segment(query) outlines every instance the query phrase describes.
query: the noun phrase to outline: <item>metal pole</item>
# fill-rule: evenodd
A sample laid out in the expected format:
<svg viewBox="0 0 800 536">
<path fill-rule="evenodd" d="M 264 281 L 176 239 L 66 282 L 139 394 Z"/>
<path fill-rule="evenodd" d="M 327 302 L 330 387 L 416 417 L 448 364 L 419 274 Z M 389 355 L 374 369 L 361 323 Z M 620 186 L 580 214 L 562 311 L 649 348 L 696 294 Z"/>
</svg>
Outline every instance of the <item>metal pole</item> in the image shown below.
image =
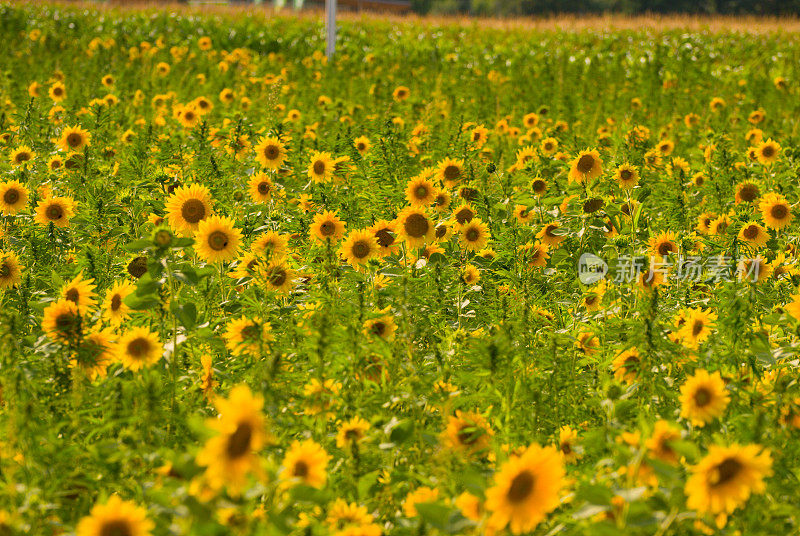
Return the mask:
<svg viewBox="0 0 800 536">
<path fill-rule="evenodd" d="M 331 58 L 335 51 L 335 45 L 337 29 L 336 28 L 336 0 L 325 0 L 326 12 L 326 27 L 327 31 L 326 52 L 326 57 Z"/>
</svg>

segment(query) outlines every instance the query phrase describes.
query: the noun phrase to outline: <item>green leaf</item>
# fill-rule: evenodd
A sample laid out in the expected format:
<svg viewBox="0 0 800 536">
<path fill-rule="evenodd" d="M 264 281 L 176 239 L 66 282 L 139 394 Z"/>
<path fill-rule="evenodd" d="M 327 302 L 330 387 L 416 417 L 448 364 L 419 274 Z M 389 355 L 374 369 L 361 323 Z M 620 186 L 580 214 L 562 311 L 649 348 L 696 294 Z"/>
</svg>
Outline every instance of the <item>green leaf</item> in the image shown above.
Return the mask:
<svg viewBox="0 0 800 536">
<path fill-rule="evenodd" d="M 576 498 L 581 499 L 591 504 L 598 505 L 610 505 L 613 497 L 613 492 L 608 488 L 599 484 L 587 483 L 580 487 L 576 493 Z"/>
<path fill-rule="evenodd" d="M 138 252 L 143 250 L 152 245 L 151 240 L 143 238 L 134 241 L 130 243 L 125 245 L 123 248 L 130 252 Z"/>
</svg>

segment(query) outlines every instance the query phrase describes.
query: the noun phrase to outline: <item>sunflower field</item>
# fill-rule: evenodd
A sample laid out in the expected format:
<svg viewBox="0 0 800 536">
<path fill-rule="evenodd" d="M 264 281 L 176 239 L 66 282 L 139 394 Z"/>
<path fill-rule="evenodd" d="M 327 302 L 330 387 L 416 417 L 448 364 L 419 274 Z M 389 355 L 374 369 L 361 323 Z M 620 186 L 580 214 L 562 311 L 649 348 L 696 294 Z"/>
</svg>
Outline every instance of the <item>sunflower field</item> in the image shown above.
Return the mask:
<svg viewBox="0 0 800 536">
<path fill-rule="evenodd" d="M 757 31 L 664 26 L 569 29 L 458 20 L 343 17 L 336 55 L 325 58 L 322 17 L 220 8 L 145 9 L 7 2 L 0 8 L 0 534 L 103 536 L 212 535 L 739 535 L 800 534 L 800 361 L 800 206 L 800 32 L 777 25 Z"/>
</svg>

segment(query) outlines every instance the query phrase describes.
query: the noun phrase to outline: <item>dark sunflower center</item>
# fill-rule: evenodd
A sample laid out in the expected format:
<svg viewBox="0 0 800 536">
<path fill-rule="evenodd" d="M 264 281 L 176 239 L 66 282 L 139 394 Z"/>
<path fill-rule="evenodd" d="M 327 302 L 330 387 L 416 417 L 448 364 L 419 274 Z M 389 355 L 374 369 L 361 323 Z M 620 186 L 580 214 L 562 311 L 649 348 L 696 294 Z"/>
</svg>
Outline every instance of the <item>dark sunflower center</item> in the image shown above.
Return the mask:
<svg viewBox="0 0 800 536">
<path fill-rule="evenodd" d="M 752 184 L 747 184 L 742 186 L 739 194 L 741 199 L 746 202 L 751 202 L 755 200 L 761 194 L 757 186 Z"/>
<path fill-rule="evenodd" d="M 226 446 L 226 453 L 229 458 L 234 459 L 240 458 L 250 450 L 250 445 L 252 437 L 252 429 L 249 423 L 240 423 L 237 427 L 233 434 L 229 436 Z"/>
<path fill-rule="evenodd" d="M 744 467 L 736 458 L 727 458 L 718 465 L 716 467 L 717 478 L 716 482 L 712 484 L 712 487 L 717 487 L 725 484 L 736 478 L 736 477 Z"/>
<path fill-rule="evenodd" d="M 447 226 L 445 225 L 440 225 L 435 228 L 435 235 L 437 238 L 441 238 L 445 236 L 447 232 Z"/>
<path fill-rule="evenodd" d="M 550 151 L 554 148 L 553 147 L 552 143 L 548 142 L 547 141 L 544 145 L 544 150 L 546 151 Z"/>
<path fill-rule="evenodd" d="M 66 293 L 65 298 L 66 296 L 66 299 L 72 302 L 77 304 L 80 296 L 79 291 L 75 288 L 70 288 Z"/>
<path fill-rule="evenodd" d="M 674 251 L 674 247 L 672 243 L 670 242 L 664 242 L 659 245 L 658 249 L 658 253 L 663 256 L 665 256 Z"/>
<path fill-rule="evenodd" d="M 472 220 L 474 216 L 473 211 L 468 208 L 463 208 L 456 213 L 456 218 L 459 224 L 463 224 Z"/>
<path fill-rule="evenodd" d="M 225 232 L 217 230 L 211 233 L 207 239 L 207 243 L 210 248 L 215 251 L 222 251 L 228 246 L 229 240 L 228 236 Z"/>
<path fill-rule="evenodd" d="M 269 275 L 269 282 L 272 286 L 276 287 L 280 287 L 286 282 L 287 276 L 286 271 L 281 268 L 273 268 Z"/>
<path fill-rule="evenodd" d="M 593 213 L 601 209 L 604 205 L 604 201 L 599 198 L 591 198 L 584 203 L 583 209 L 584 213 Z"/>
<path fill-rule="evenodd" d="M 755 225 L 750 225 L 744 229 L 743 234 L 744 237 L 749 240 L 753 240 L 757 238 L 759 234 L 759 228 Z"/>
<path fill-rule="evenodd" d="M 68 135 L 66 140 L 68 145 L 73 148 L 79 147 L 83 142 L 83 137 L 81 134 L 73 132 Z"/>
<path fill-rule="evenodd" d="M 588 296 L 585 300 L 586 305 L 591 306 L 595 304 L 598 300 L 597 296 L 593 296 L 595 295 L 591 296 Z"/>
<path fill-rule="evenodd" d="M 186 111 L 184 115 L 184 117 L 186 120 L 191 122 L 192 121 L 195 119 L 195 116 L 194 112 L 190 111 Z"/>
<path fill-rule="evenodd" d="M 779 204 L 772 207 L 770 211 L 771 216 L 776 219 L 779 220 L 785 219 L 789 215 L 789 210 L 787 206 L 783 204 Z"/>
<path fill-rule="evenodd" d="M 309 473 L 309 468 L 308 464 L 304 461 L 298 461 L 295 465 L 293 471 L 293 476 L 301 478 L 306 478 Z"/>
<path fill-rule="evenodd" d="M 270 190 L 270 186 L 268 182 L 264 181 L 258 184 L 257 189 L 260 195 L 265 195 L 269 194 Z"/>
<path fill-rule="evenodd" d="M 712 394 L 706 387 L 702 387 L 697 390 L 693 397 L 696 405 L 701 408 L 706 406 L 710 403 L 712 399 Z"/>
<path fill-rule="evenodd" d="M 580 173 L 585 174 L 589 173 L 593 168 L 595 164 L 594 156 L 586 154 L 580 157 L 577 164 L 577 169 Z"/>
<path fill-rule="evenodd" d="M 535 180 L 532 184 L 532 188 L 534 192 L 535 193 L 539 193 L 543 192 L 546 188 L 546 184 L 545 181 L 541 180 Z"/>
<path fill-rule="evenodd" d="M 64 210 L 60 205 L 56 204 L 51 204 L 46 207 L 45 215 L 47 219 L 52 221 L 59 220 L 64 216 Z"/>
<path fill-rule="evenodd" d="M 633 178 L 633 174 L 629 169 L 624 169 L 620 171 L 620 178 L 624 181 L 629 181 Z"/>
<path fill-rule="evenodd" d="M 363 151 L 366 149 L 366 145 L 362 142 L 359 142 L 357 145 L 357 150 L 359 151 Z"/>
<path fill-rule="evenodd" d="M 53 88 L 53 94 L 56 96 L 61 96 L 63 93 L 63 89 L 60 87 L 57 87 Z"/>
<path fill-rule="evenodd" d="M 257 326 L 253 324 L 249 324 L 241 330 L 241 335 L 243 340 L 257 340 L 259 337 L 259 330 Z"/>
<path fill-rule="evenodd" d="M 133 358 L 138 360 L 144 358 L 150 350 L 150 344 L 149 340 L 143 337 L 139 337 L 129 342 L 127 346 L 127 354 Z"/>
<path fill-rule="evenodd" d="M 147 269 L 147 258 L 142 256 L 134 258 L 127 266 L 127 270 L 130 275 L 137 279 L 146 273 Z"/>
<path fill-rule="evenodd" d="M 325 162 L 319 160 L 313 163 L 313 170 L 315 174 L 320 175 L 321 175 L 325 172 L 326 166 L 325 167 Z"/>
<path fill-rule="evenodd" d="M 118 311 L 120 308 L 122 304 L 122 298 L 119 294 L 115 294 L 111 299 L 110 308 L 113 311 Z"/>
<path fill-rule="evenodd" d="M 459 443 L 465 445 L 470 446 L 475 444 L 479 439 L 481 435 L 479 430 L 474 426 L 470 424 L 461 427 L 457 435 Z"/>
<path fill-rule="evenodd" d="M 410 236 L 414 238 L 420 238 L 426 235 L 428 232 L 430 225 L 427 219 L 424 215 L 415 213 L 410 215 L 404 222 L 404 231 Z"/>
<path fill-rule="evenodd" d="M 474 242 L 478 240 L 480 236 L 480 233 L 478 229 L 474 228 L 471 228 L 466 231 L 465 235 L 465 239 L 469 242 Z"/>
<path fill-rule="evenodd" d="M 9 205 L 13 205 L 17 203 L 21 197 L 20 193 L 17 189 L 11 188 L 6 191 L 3 196 L 4 202 Z"/>
<path fill-rule="evenodd" d="M 181 214 L 183 219 L 190 224 L 195 224 L 204 219 L 206 215 L 206 209 L 204 203 L 197 199 L 190 199 L 184 203 L 181 209 Z"/>
<path fill-rule="evenodd" d="M 333 222 L 329 221 L 326 221 L 321 224 L 320 229 L 320 233 L 324 236 L 332 236 L 335 232 L 335 226 Z"/>
<path fill-rule="evenodd" d="M 508 501 L 515 504 L 525 501 L 530 496 L 533 491 L 535 483 L 535 477 L 528 471 L 523 471 L 513 478 L 509 487 L 507 494 Z"/>
<path fill-rule="evenodd" d="M 119 519 L 113 520 L 105 521 L 100 528 L 99 532 L 99 536 L 133 536 L 133 529 L 127 521 Z"/>
<path fill-rule="evenodd" d="M 358 259 L 362 259 L 368 256 L 370 252 L 370 248 L 369 244 L 365 241 L 358 241 L 353 244 L 352 249 L 352 253 L 354 257 Z"/>
<path fill-rule="evenodd" d="M 344 436 L 346 440 L 352 441 L 358 439 L 359 439 L 360 435 L 361 435 L 358 430 L 354 429 L 349 429 L 345 431 Z"/>
<path fill-rule="evenodd" d="M 773 146 L 769 145 L 768 145 L 762 148 L 762 155 L 767 158 L 771 158 L 775 153 L 775 150 Z"/>
<path fill-rule="evenodd" d="M 555 225 L 550 224 L 552 225 L 548 225 L 545 229 L 545 235 L 550 238 L 554 238 L 558 236 L 553 232 L 559 227 Z"/>
<path fill-rule="evenodd" d="M 453 181 L 459 178 L 461 174 L 461 170 L 459 166 L 453 165 L 452 164 L 445 167 L 443 174 L 445 179 L 449 181 Z"/>
<path fill-rule="evenodd" d="M 392 233 L 387 229 L 379 229 L 375 234 L 377 241 L 380 246 L 385 248 L 391 246 L 394 242 L 394 237 Z"/>
<path fill-rule="evenodd" d="M 429 190 L 427 186 L 421 185 L 420 185 L 415 188 L 414 193 L 416 198 L 419 199 L 424 199 L 429 194 Z"/>
<path fill-rule="evenodd" d="M 264 152 L 264 156 L 269 160 L 273 160 L 277 159 L 280 155 L 280 151 L 279 147 L 273 144 L 270 144 L 265 147 Z"/>
<path fill-rule="evenodd" d="M 573 450 L 571 446 L 568 442 L 565 442 L 560 444 L 560 448 L 562 452 L 566 455 L 567 455 L 571 454 Z"/>
<path fill-rule="evenodd" d="M 692 335 L 696 337 L 697 336 L 701 333 L 704 327 L 704 324 L 702 320 L 695 320 L 695 321 L 692 328 Z"/>
<path fill-rule="evenodd" d="M 66 332 L 72 329 L 76 322 L 76 317 L 73 313 L 69 312 L 64 312 L 57 316 L 55 320 L 55 324 L 57 329 L 62 332 Z"/>
<path fill-rule="evenodd" d="M 372 324 L 370 332 L 374 335 L 379 336 L 383 336 L 386 330 L 386 324 L 382 321 L 377 321 Z"/>
</svg>

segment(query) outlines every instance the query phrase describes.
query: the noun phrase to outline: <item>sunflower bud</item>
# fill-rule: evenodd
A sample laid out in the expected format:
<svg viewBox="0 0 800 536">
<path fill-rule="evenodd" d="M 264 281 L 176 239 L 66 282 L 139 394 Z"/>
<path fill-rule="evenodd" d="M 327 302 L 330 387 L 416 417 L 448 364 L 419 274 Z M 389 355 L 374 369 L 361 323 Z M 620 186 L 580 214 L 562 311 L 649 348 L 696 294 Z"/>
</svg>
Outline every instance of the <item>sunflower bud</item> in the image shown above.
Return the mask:
<svg viewBox="0 0 800 536">
<path fill-rule="evenodd" d="M 161 249 L 165 249 L 170 247 L 174 244 L 175 237 L 171 230 L 167 228 L 162 227 L 156 229 L 152 235 L 152 239 L 153 245 L 157 248 Z"/>
<path fill-rule="evenodd" d="M 495 163 L 491 162 L 490 161 L 487 165 L 486 169 L 489 174 L 490 172 L 490 174 L 495 172 L 497 168 Z"/>
</svg>

